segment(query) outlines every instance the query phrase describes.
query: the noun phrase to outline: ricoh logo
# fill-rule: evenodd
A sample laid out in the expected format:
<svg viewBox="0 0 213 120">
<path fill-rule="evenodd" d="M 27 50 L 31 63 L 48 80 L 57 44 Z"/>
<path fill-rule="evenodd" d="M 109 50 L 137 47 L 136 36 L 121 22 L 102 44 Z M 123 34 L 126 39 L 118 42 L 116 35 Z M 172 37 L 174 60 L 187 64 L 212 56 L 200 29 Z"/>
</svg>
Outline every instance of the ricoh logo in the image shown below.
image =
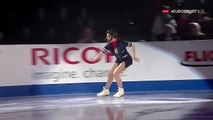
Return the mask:
<svg viewBox="0 0 213 120">
<path fill-rule="evenodd" d="M 184 54 L 184 60 L 180 63 L 185 66 L 196 67 L 206 67 L 213 66 L 213 50 L 204 50 L 202 51 L 185 51 Z"/>
<path fill-rule="evenodd" d="M 88 54 L 90 54 L 90 52 L 95 52 L 96 54 L 101 51 L 99 50 L 101 49 L 94 47 L 89 47 L 81 49 L 82 48 L 74 47 L 70 47 L 65 49 L 54 48 L 50 49 L 44 48 L 32 48 L 31 51 L 31 64 L 34 65 L 42 64 L 43 65 L 57 65 L 63 62 L 68 63 L 66 64 L 71 64 L 73 65 L 81 63 L 79 62 L 84 62 L 88 64 L 94 64 L 100 61 L 100 59 L 96 60 L 94 60 L 88 57 Z M 110 53 L 106 53 L 105 56 L 105 62 L 108 63 L 112 62 L 112 54 Z M 72 53 L 76 53 L 77 51 L 77 57 L 73 58 Z"/>
</svg>

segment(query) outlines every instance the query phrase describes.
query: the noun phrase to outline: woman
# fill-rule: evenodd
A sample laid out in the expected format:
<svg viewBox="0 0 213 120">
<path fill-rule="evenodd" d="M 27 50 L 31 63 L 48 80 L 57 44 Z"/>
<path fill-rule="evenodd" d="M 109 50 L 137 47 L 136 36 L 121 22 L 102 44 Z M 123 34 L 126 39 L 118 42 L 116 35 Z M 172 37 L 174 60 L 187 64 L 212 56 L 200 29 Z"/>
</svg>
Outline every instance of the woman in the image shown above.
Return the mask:
<svg viewBox="0 0 213 120">
<path fill-rule="evenodd" d="M 106 96 L 110 95 L 109 89 L 113 81 L 113 79 L 114 77 L 116 81 L 118 86 L 118 92 L 112 96 L 116 97 L 120 97 L 124 96 L 124 90 L 123 86 L 122 81 L 119 75 L 127 68 L 131 65 L 132 65 L 132 59 L 139 62 L 139 58 L 136 55 L 135 49 L 135 45 L 129 42 L 122 40 L 118 39 L 118 35 L 116 31 L 112 29 L 109 30 L 107 30 L 106 35 L 107 44 L 103 49 L 95 58 L 95 60 L 99 59 L 101 57 L 109 50 L 116 58 L 116 60 L 111 69 L 109 74 L 108 75 L 108 79 L 105 86 L 101 92 L 96 95 L 99 96 Z M 132 49 L 133 59 L 126 49 L 126 47 L 131 47 Z"/>
</svg>

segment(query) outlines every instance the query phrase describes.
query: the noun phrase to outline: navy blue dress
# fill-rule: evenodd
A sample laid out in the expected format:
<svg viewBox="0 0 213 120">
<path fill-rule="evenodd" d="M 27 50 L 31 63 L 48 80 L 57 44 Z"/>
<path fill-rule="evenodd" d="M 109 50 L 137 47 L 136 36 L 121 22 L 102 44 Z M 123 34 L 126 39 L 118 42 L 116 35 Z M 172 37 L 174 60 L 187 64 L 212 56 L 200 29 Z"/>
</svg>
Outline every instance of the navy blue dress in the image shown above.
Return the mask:
<svg viewBox="0 0 213 120">
<path fill-rule="evenodd" d="M 113 46 L 111 42 L 106 45 L 103 49 L 102 52 L 105 53 L 109 50 L 116 58 L 116 61 L 115 62 L 119 64 L 123 62 L 124 60 L 125 64 L 125 68 L 130 67 L 128 66 L 132 65 L 132 58 L 128 51 L 127 52 L 126 47 L 131 47 L 132 45 L 132 43 L 124 40 L 117 40 L 116 44 L 118 52 L 117 54 L 116 54 Z"/>
</svg>

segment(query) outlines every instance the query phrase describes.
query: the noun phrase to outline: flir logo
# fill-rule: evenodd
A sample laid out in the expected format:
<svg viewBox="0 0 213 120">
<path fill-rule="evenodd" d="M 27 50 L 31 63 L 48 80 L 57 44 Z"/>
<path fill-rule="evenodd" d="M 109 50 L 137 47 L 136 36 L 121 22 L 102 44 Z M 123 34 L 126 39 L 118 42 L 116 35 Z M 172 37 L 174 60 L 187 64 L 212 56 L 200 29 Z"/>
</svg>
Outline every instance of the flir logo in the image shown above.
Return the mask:
<svg viewBox="0 0 213 120">
<path fill-rule="evenodd" d="M 201 51 L 185 51 L 184 55 L 184 59 L 181 63 L 181 65 L 191 67 L 208 67 L 213 66 L 213 50 L 205 50 Z"/>
</svg>

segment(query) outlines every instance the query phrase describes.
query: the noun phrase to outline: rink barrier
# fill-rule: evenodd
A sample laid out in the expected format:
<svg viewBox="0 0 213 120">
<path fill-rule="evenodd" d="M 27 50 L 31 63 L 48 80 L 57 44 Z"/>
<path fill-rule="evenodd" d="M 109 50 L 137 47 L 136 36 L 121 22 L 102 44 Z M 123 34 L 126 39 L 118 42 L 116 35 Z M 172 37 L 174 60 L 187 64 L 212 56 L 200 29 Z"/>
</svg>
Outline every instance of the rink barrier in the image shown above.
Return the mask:
<svg viewBox="0 0 213 120">
<path fill-rule="evenodd" d="M 115 60 L 115 58 L 109 53 L 105 54 L 102 59 L 95 61 L 92 58 L 107 44 L 103 43 L 93 43 L 89 44 L 64 44 L 42 45 L 0 45 L 0 77 L 0 97 L 21 96 L 49 95 L 60 94 L 81 94 L 90 93 L 94 94 L 101 91 L 107 79 L 108 73 Z M 141 63 L 134 62 L 133 65 L 122 73 L 121 77 L 124 83 L 126 92 L 157 91 L 206 90 L 213 90 L 213 82 L 212 84 L 213 76 L 212 72 L 213 70 L 213 40 L 198 40 L 194 41 L 174 41 L 152 42 L 147 42 L 143 41 L 139 42 L 135 42 L 137 54 L 141 59 Z M 116 92 L 117 88 L 114 82 L 111 91 Z"/>
<path fill-rule="evenodd" d="M 96 95 L 97 92 L 101 91 L 105 83 L 101 82 L 97 82 L 99 83 L 84 83 L 64 84 L 58 84 L 38 85 L 32 85 L 14 86 L 10 86 L 0 87 L 0 97 L 24 96 L 47 95 L 66 94 L 85 94 L 90 93 Z M 212 90 L 213 86 L 213 79 L 208 79 L 210 80 L 180 80 L 160 81 L 139 81 L 131 82 L 133 81 L 128 82 L 128 81 L 124 82 L 125 91 L 128 92 L 135 92 L 156 91 L 179 91 L 200 90 Z M 110 89 L 111 93 L 116 92 L 117 88 L 115 81 Z"/>
</svg>

